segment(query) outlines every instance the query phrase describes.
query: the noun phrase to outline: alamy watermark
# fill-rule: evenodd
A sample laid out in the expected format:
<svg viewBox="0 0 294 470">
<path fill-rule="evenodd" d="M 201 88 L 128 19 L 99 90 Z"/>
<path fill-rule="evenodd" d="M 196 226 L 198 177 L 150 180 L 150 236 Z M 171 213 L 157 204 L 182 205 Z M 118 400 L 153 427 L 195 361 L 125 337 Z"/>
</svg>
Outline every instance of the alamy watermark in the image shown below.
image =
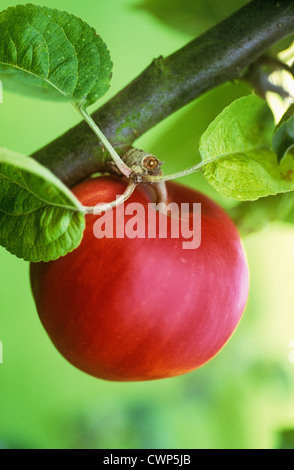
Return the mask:
<svg viewBox="0 0 294 470">
<path fill-rule="evenodd" d="M 195 249 L 199 247 L 201 243 L 201 203 L 184 203 L 178 204 L 173 202 L 168 204 L 162 203 L 149 203 L 147 206 L 140 203 L 122 203 L 115 207 L 115 212 L 112 205 L 103 204 L 103 210 L 99 209 L 99 204 L 95 206 L 93 213 L 100 216 L 95 222 L 93 226 L 93 232 L 96 239 L 109 238 L 180 238 L 182 241 L 182 249 Z"/>
</svg>

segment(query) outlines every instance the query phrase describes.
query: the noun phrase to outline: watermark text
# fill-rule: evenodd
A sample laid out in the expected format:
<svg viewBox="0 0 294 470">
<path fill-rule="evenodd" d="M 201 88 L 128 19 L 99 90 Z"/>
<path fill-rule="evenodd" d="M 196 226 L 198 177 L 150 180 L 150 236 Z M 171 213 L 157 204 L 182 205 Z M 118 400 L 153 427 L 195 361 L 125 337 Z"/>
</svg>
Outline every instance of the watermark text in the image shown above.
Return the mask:
<svg viewBox="0 0 294 470">
<path fill-rule="evenodd" d="M 94 214 L 101 216 L 94 222 L 93 231 L 94 235 L 97 239 L 108 238 L 127 238 L 131 239 L 138 238 L 176 238 L 181 239 L 183 249 L 195 249 L 199 247 L 201 243 L 201 203 L 184 203 L 178 204 L 174 202 L 168 204 L 162 203 L 149 203 L 147 206 L 139 203 L 132 202 L 125 205 L 124 203 L 117 205 L 114 211 L 111 205 L 103 204 L 104 211 L 99 210 L 99 204 L 95 206 Z"/>
<path fill-rule="evenodd" d="M 102 463 L 104 465 L 125 465 L 132 468 L 136 466 L 141 466 L 141 464 L 148 465 L 163 465 L 176 466 L 180 467 L 192 464 L 191 463 L 191 456 L 188 454 L 162 454 L 164 453 L 152 454 L 138 453 L 137 455 L 131 456 L 120 456 L 112 454 L 104 457 Z"/>
</svg>

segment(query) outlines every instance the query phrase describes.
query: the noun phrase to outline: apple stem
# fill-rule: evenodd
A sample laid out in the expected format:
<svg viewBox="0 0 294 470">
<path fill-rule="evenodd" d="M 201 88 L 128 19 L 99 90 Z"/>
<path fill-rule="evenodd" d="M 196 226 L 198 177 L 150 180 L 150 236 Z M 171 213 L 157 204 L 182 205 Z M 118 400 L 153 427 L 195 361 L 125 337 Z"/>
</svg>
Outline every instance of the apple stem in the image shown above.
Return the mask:
<svg viewBox="0 0 294 470">
<path fill-rule="evenodd" d="M 101 213 L 116 207 L 124 202 L 131 196 L 135 189 L 137 185 L 136 183 L 131 180 L 130 180 L 123 194 L 117 197 L 116 200 L 112 201 L 108 203 L 98 203 L 97 205 L 89 207 L 85 206 L 83 206 L 83 210 L 84 214 L 90 214 L 97 215 L 101 214 Z"/>
<path fill-rule="evenodd" d="M 132 171 L 124 162 L 120 157 L 111 144 L 105 136 L 91 117 L 85 109 L 76 105 L 74 106 L 79 112 L 87 123 L 97 136 L 108 151 L 112 158 L 115 164 L 121 173 L 128 178 L 129 178 L 132 173 Z"/>
<path fill-rule="evenodd" d="M 168 203 L 168 194 L 166 184 L 164 181 L 160 181 L 162 182 L 155 183 L 151 185 L 150 185 L 153 189 L 155 193 L 156 197 L 156 204 L 161 203 L 165 204 L 166 206 Z"/>
<path fill-rule="evenodd" d="M 158 183 L 167 181 L 171 180 L 191 174 L 199 171 L 206 165 L 213 162 L 216 158 L 212 158 L 205 161 L 203 161 L 193 166 L 168 175 L 162 175 L 164 174 L 156 175 L 145 175 L 143 178 L 143 182 L 150 183 Z"/>
</svg>

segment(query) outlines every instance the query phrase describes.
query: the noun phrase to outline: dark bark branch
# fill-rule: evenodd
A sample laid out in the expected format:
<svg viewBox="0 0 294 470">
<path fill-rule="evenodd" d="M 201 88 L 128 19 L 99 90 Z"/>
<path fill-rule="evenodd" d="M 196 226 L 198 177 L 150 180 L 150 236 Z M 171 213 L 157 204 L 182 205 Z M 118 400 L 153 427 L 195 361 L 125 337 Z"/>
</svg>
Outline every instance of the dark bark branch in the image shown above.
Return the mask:
<svg viewBox="0 0 294 470">
<path fill-rule="evenodd" d="M 109 140 L 119 150 L 121 146 L 131 145 L 138 137 L 164 119 L 202 94 L 232 79 L 240 78 L 242 71 L 256 60 L 271 46 L 283 38 L 294 32 L 294 0 L 254 0 L 235 13 L 168 57 L 155 59 L 136 79 L 92 115 L 94 120 Z M 80 123 L 60 137 L 34 154 L 33 157 L 52 171 L 69 187 L 93 173 L 104 169 L 109 157 L 99 144 L 96 137 L 86 123 Z"/>
</svg>

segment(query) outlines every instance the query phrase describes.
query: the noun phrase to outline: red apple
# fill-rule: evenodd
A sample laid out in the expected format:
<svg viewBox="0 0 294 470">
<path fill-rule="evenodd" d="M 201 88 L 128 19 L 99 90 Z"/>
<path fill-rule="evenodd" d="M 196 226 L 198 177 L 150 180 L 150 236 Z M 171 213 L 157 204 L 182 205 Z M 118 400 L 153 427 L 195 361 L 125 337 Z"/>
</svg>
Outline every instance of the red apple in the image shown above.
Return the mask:
<svg viewBox="0 0 294 470">
<path fill-rule="evenodd" d="M 178 203 L 201 203 L 201 245 L 194 249 L 183 249 L 183 235 L 172 239 L 169 225 L 167 238 L 147 238 L 96 238 L 92 231 L 100 216 L 88 215 L 83 240 L 79 247 L 67 255 L 52 262 L 31 264 L 31 284 L 40 320 L 56 347 L 65 358 L 79 369 L 98 378 L 116 381 L 140 381 L 171 377 L 190 372 L 207 362 L 223 347 L 238 325 L 247 302 L 249 283 L 248 266 L 238 231 L 223 209 L 204 195 L 181 185 L 172 182 L 167 184 L 170 201 Z M 75 187 L 74 193 L 85 206 L 112 201 L 125 190 L 125 183 L 119 178 L 106 176 L 88 180 Z M 125 205 L 136 202 L 146 209 L 144 217 L 147 224 L 150 195 L 143 189 L 137 188 Z M 125 225 L 131 220 L 131 216 L 125 216 Z"/>
</svg>

